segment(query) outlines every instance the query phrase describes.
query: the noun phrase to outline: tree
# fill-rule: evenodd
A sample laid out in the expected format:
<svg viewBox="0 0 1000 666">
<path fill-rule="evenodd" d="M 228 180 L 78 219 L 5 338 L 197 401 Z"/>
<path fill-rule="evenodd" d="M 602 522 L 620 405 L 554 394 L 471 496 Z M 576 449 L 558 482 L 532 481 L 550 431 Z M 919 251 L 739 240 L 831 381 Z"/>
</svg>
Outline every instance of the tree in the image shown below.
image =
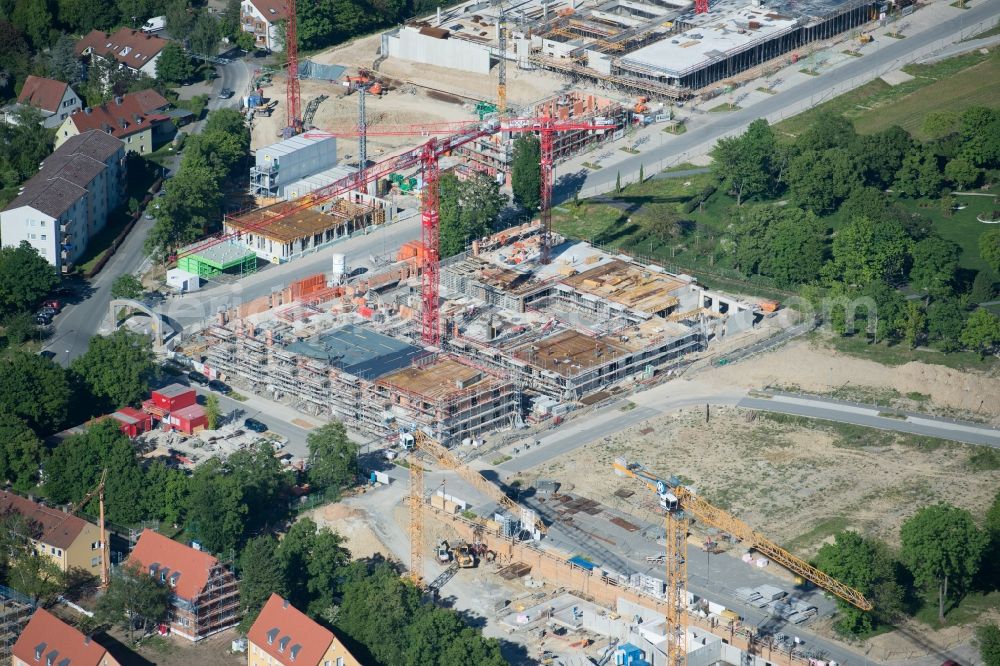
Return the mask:
<svg viewBox="0 0 1000 666">
<path fill-rule="evenodd" d="M 342 423 L 335 420 L 311 431 L 307 438 L 309 453 L 309 478 L 311 483 L 322 489 L 329 488 L 342 488 L 356 483 L 358 472 L 358 445 L 350 440 Z"/>
<path fill-rule="evenodd" d="M 965 315 L 957 299 L 953 298 L 933 299 L 927 309 L 927 331 L 929 341 L 944 351 L 954 351 L 960 348 L 960 341 L 965 322 Z"/>
<path fill-rule="evenodd" d="M 119 23 L 121 16 L 116 6 L 112 3 L 105 0 L 58 0 L 57 14 L 60 22 L 78 34 L 85 34 L 94 29 L 109 31 Z"/>
<path fill-rule="evenodd" d="M 847 149 L 852 149 L 857 139 L 856 133 L 852 122 L 848 119 L 837 113 L 830 111 L 821 111 L 814 119 L 807 128 L 796 140 L 796 146 L 803 151 L 823 151 L 834 148 Z"/>
<path fill-rule="evenodd" d="M 467 244 L 472 240 L 480 238 L 490 233 L 505 201 L 499 191 L 499 185 L 495 180 L 484 174 L 478 173 L 464 182 L 460 181 L 452 174 L 445 174 L 439 179 L 440 213 L 440 254 L 443 259 L 465 250 Z"/>
<path fill-rule="evenodd" d="M 207 422 L 207 429 L 212 430 L 216 430 L 219 424 L 220 412 L 219 401 L 217 395 L 211 394 L 206 398 L 205 411 Z"/>
<path fill-rule="evenodd" d="M 218 48 L 221 35 L 219 22 L 211 15 L 203 11 L 199 11 L 196 15 L 188 37 L 189 45 L 192 52 L 200 55 L 215 56 L 218 52 Z"/>
<path fill-rule="evenodd" d="M 969 512 L 943 502 L 921 509 L 901 526 L 900 535 L 902 547 L 901 558 L 913 575 L 916 583 L 930 590 L 935 588 L 938 601 L 938 621 L 944 623 L 946 599 L 960 597 L 968 587 L 979 567 L 981 556 L 987 544 L 986 535 L 977 528 Z"/>
<path fill-rule="evenodd" d="M 814 214 L 792 207 L 785 207 L 779 214 L 777 218 L 768 228 L 764 241 L 769 250 L 764 256 L 760 266 L 760 272 L 773 278 L 780 287 L 787 287 L 815 280 L 819 276 L 825 261 L 826 250 L 825 239 L 825 230 Z"/>
<path fill-rule="evenodd" d="M 961 338 L 962 344 L 967 348 L 978 352 L 984 356 L 1000 345 L 1000 318 L 986 310 L 978 307 L 967 319 Z"/>
<path fill-rule="evenodd" d="M 29 245 L 26 241 L 22 241 L 18 247 L 5 247 L 0 250 L 0 308 L 7 312 L 28 310 L 58 285 L 59 281 L 53 266 L 38 254 L 37 250 Z"/>
<path fill-rule="evenodd" d="M 977 167 L 982 168 L 994 168 L 1000 165 L 1000 113 L 988 107 L 978 106 L 968 108 L 960 114 L 962 147 L 959 153 Z"/>
<path fill-rule="evenodd" d="M 943 295 L 951 292 L 952 281 L 957 270 L 961 248 L 953 242 L 943 239 L 938 236 L 929 236 L 913 245 L 911 250 L 912 262 L 912 267 L 910 271 L 910 281 L 911 285 L 931 295 Z"/>
<path fill-rule="evenodd" d="M 285 585 L 289 601 L 298 608 L 303 608 L 311 617 L 318 617 L 333 606 L 334 600 L 340 593 L 343 573 L 350 561 L 350 553 L 343 545 L 343 538 L 327 528 L 320 528 L 309 517 L 294 523 L 279 545 L 277 556 L 285 575 Z"/>
<path fill-rule="evenodd" d="M 1000 626 L 993 624 L 988 624 L 977 627 L 976 637 L 979 644 L 980 656 L 983 662 L 984 666 L 1000 666 Z"/>
<path fill-rule="evenodd" d="M 902 325 L 903 337 L 911 349 L 917 347 L 926 335 L 927 322 L 927 318 L 922 304 L 916 301 L 908 301 L 907 304 L 905 317 Z"/>
<path fill-rule="evenodd" d="M 190 34 L 195 17 L 188 0 L 169 0 L 164 7 L 163 14 L 166 18 L 166 29 L 172 35 L 180 36 Z"/>
<path fill-rule="evenodd" d="M 950 111 L 932 111 L 926 115 L 921 126 L 921 133 L 933 141 L 938 141 L 958 133 L 959 129 L 959 117 L 957 113 Z"/>
<path fill-rule="evenodd" d="M 936 196 L 942 188 L 944 181 L 935 156 L 926 150 L 915 150 L 906 156 L 900 169 L 896 175 L 893 186 L 896 191 L 902 196 L 911 198 L 928 197 Z"/>
<path fill-rule="evenodd" d="M 819 214 L 836 208 L 840 203 L 849 198 L 853 191 L 861 186 L 861 172 L 851 152 L 844 148 L 831 148 L 821 152 L 808 150 L 793 159 L 786 175 L 791 197 L 798 205 Z"/>
<path fill-rule="evenodd" d="M 976 185 L 980 177 L 981 173 L 969 160 L 963 157 L 957 157 L 947 162 L 945 169 L 945 176 L 960 189 L 970 188 Z"/>
<path fill-rule="evenodd" d="M 968 295 L 969 303 L 974 306 L 991 301 L 994 295 L 994 285 L 996 281 L 995 277 L 988 269 L 977 271 Z"/>
<path fill-rule="evenodd" d="M 150 340 L 147 336 L 124 329 L 119 329 L 107 336 L 98 335 L 91 338 L 87 351 L 72 362 L 71 369 L 97 398 L 108 408 L 115 408 L 125 405 L 136 405 L 149 391 L 149 382 L 155 374 L 155 365 Z"/>
<path fill-rule="evenodd" d="M 190 479 L 186 510 L 188 531 L 208 550 L 214 552 L 227 552 L 236 548 L 244 532 L 244 518 L 249 510 L 243 500 L 243 493 L 231 475 L 226 473 L 223 463 L 216 458 L 212 458 L 197 468 Z"/>
<path fill-rule="evenodd" d="M 15 490 L 22 493 L 30 490 L 36 483 L 44 449 L 39 439 L 23 420 L 9 413 L 0 413 L 0 478 L 12 483 Z"/>
<path fill-rule="evenodd" d="M 52 78 L 74 85 L 83 78 L 83 67 L 75 52 L 75 40 L 70 36 L 64 33 L 59 36 L 48 55 L 47 70 Z M 79 31 L 83 33 L 89 32 L 89 29 Z M 98 0 L 98 4 L 105 4 Z"/>
<path fill-rule="evenodd" d="M 914 141 L 904 129 L 894 125 L 886 130 L 869 135 L 858 137 L 856 155 L 858 162 L 865 166 L 864 178 L 867 183 L 880 188 L 889 186 L 902 165 L 904 159 L 914 148 Z"/>
<path fill-rule="evenodd" d="M 884 220 L 877 223 L 866 217 L 859 217 L 853 219 L 834 236 L 832 247 L 833 260 L 830 266 L 833 275 L 848 284 L 864 286 L 878 280 L 893 281 L 902 276 L 909 247 L 909 240 L 901 225 L 891 220 Z"/>
<path fill-rule="evenodd" d="M 891 624 L 902 614 L 904 591 L 898 580 L 897 563 L 884 543 L 876 539 L 862 536 L 852 530 L 836 533 L 834 542 L 823 545 L 816 556 L 815 565 L 823 572 L 856 589 L 873 602 L 874 610 L 867 613 L 844 601 L 838 601 L 839 611 L 836 627 L 839 632 L 854 635 L 870 633 L 880 625 Z"/>
<path fill-rule="evenodd" d="M 21 28 L 36 52 L 39 52 L 50 45 L 53 28 L 53 17 L 45 0 L 16 0 L 11 17 L 13 23 Z"/>
<path fill-rule="evenodd" d="M 979 248 L 981 256 L 995 273 L 1000 273 L 1000 229 L 995 229 L 982 234 L 979 239 Z"/>
<path fill-rule="evenodd" d="M 773 188 L 775 184 L 772 163 L 775 157 L 775 142 L 773 132 L 765 119 L 758 119 L 749 124 L 745 132 L 738 137 L 726 137 L 719 139 L 712 151 L 712 170 L 736 197 L 738 205 L 742 205 L 743 199 L 764 194 Z"/>
<path fill-rule="evenodd" d="M 540 143 L 537 137 L 530 133 L 519 136 L 514 143 L 511 171 L 511 185 L 514 202 L 523 209 L 531 214 L 538 210 L 541 202 Z"/>
<path fill-rule="evenodd" d="M 126 274 L 116 278 L 112 284 L 111 291 L 112 298 L 119 299 L 140 299 L 144 293 L 144 289 L 141 282 L 134 275 Z"/>
<path fill-rule="evenodd" d="M 143 635 L 158 625 L 166 617 L 170 593 L 168 588 L 158 582 L 155 577 L 148 575 L 137 563 L 130 563 L 116 569 L 109 582 L 108 589 L 98 600 L 95 610 L 95 617 L 100 623 L 118 626 L 125 631 L 131 643 L 134 639 L 137 630 Z"/>
<path fill-rule="evenodd" d="M 59 430 L 66 423 L 71 393 L 65 371 L 58 365 L 38 355 L 21 352 L 13 352 L 0 359 L 0 413 L 11 415 L 24 421 L 36 433 L 46 436 Z"/>
<path fill-rule="evenodd" d="M 0 42 L 5 46 L 0 51 L 0 100 L 5 100 L 15 96 L 14 91 L 16 81 L 23 80 L 31 68 L 31 50 L 27 43 L 27 39 L 19 26 L 10 20 L 0 12 Z"/>
<path fill-rule="evenodd" d="M 454 611 L 420 603 L 420 590 L 401 578 L 392 566 L 383 562 L 369 569 L 360 563 L 354 565 L 346 578 L 341 604 L 335 620 L 336 629 L 366 648 L 372 657 L 366 661 L 405 666 L 416 666 L 424 664 L 476 664 L 480 666 L 503 666 L 506 662 L 500 654 L 499 643 L 494 639 L 486 639 L 466 625 Z"/>
<path fill-rule="evenodd" d="M 146 489 L 142 471 L 137 460 L 135 450 L 114 419 L 105 419 L 90 426 L 84 432 L 65 439 L 55 448 L 45 465 L 45 491 L 49 498 L 58 503 L 77 503 L 97 486 L 103 472 L 107 470 L 106 489 L 106 512 L 109 520 L 121 524 L 133 524 L 145 518 L 142 499 Z M 98 506 L 91 504 L 84 510 L 96 515 Z"/>
<path fill-rule="evenodd" d="M 188 491 L 188 477 L 183 470 L 170 467 L 161 460 L 156 460 L 146 466 L 143 476 L 143 484 L 142 503 L 144 516 L 158 519 L 170 526 L 178 526 L 183 523 Z"/>
<path fill-rule="evenodd" d="M 175 42 L 169 42 L 162 50 L 156 64 L 156 74 L 158 79 L 169 84 L 178 84 L 188 80 L 194 71 L 190 59 L 179 44 Z"/>
<path fill-rule="evenodd" d="M 31 598 L 36 602 L 50 603 L 62 587 L 63 577 L 55 562 L 46 554 L 36 547 L 37 541 L 41 538 L 43 529 L 41 524 L 16 511 L 8 510 L 0 515 L 0 566 L 6 584 Z"/>
<path fill-rule="evenodd" d="M 273 592 L 283 596 L 287 594 L 285 590 L 284 574 L 277 553 L 278 543 L 272 535 L 261 535 L 248 541 L 239 557 L 240 578 L 240 594 L 242 617 L 240 631 L 245 633 L 254 622 L 261 609 Z"/>
</svg>

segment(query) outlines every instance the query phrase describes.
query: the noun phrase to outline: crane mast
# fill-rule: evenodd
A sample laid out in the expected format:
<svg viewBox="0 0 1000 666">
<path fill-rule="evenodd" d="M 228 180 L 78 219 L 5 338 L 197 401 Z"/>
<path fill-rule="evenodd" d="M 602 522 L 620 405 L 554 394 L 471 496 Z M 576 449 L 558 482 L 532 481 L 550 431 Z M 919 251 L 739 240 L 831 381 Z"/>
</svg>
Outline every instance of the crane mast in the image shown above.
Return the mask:
<svg viewBox="0 0 1000 666">
<path fill-rule="evenodd" d="M 498 0 L 497 4 L 499 9 L 497 24 L 499 57 L 498 68 L 497 105 L 497 110 L 500 118 L 506 117 L 507 108 L 506 93 L 506 63 L 507 41 L 507 32 L 506 17 L 503 6 L 502 0 Z"/>
<path fill-rule="evenodd" d="M 772 542 L 747 524 L 696 495 L 674 478 L 667 481 L 661 479 L 641 465 L 617 458 L 612 466 L 618 475 L 634 478 L 656 492 L 666 513 L 666 553 L 668 666 L 682 666 L 686 665 L 687 643 L 687 586 L 686 545 L 690 517 L 729 534 L 787 569 L 859 608 L 866 611 L 872 610 L 873 606 L 862 593 L 821 571 Z"/>
<path fill-rule="evenodd" d="M 301 132 L 302 121 L 300 111 L 300 89 L 298 73 L 297 37 L 296 0 L 286 0 L 287 23 L 286 28 L 285 48 L 287 59 L 286 94 L 286 126 L 283 132 L 284 138 L 289 138 Z"/>
</svg>

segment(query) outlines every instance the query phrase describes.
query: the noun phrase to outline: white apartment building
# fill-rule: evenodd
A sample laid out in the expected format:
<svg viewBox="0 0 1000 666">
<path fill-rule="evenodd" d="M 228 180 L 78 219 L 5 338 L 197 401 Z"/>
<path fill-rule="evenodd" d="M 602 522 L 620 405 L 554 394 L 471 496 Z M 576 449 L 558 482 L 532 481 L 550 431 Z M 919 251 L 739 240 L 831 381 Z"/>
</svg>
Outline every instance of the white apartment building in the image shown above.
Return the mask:
<svg viewBox="0 0 1000 666">
<path fill-rule="evenodd" d="M 44 160 L 38 173 L 23 185 L 19 194 L 0 214 L 0 236 L 3 246 L 17 246 L 26 241 L 62 273 L 69 272 L 85 250 L 89 240 L 106 225 L 109 213 L 122 203 L 125 192 L 125 143 L 104 132 L 93 130 L 70 138 Z"/>
</svg>

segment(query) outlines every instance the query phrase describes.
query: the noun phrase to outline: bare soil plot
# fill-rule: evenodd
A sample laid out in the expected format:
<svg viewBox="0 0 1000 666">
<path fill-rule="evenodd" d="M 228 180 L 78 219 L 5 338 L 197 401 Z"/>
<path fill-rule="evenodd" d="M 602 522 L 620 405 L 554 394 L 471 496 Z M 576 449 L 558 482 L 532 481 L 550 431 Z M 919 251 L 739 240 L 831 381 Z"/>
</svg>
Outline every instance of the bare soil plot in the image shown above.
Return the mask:
<svg viewBox="0 0 1000 666">
<path fill-rule="evenodd" d="M 981 517 L 1000 486 L 1000 471 L 973 471 L 968 461 L 974 449 L 965 445 L 921 440 L 868 429 L 793 420 L 776 420 L 737 408 L 713 409 L 707 424 L 703 407 L 671 414 L 631 428 L 606 442 L 592 444 L 534 471 L 538 478 L 554 478 L 575 494 L 594 499 L 651 520 L 653 503 L 642 500 L 648 492 L 633 480 L 615 476 L 611 467 L 616 455 L 643 463 L 663 477 L 675 474 L 715 504 L 725 508 L 798 554 L 809 555 L 840 529 L 853 528 L 898 544 L 898 526 L 931 498 L 945 498 Z M 637 494 L 626 499 L 615 493 L 622 488 L 637 490 Z"/>
</svg>

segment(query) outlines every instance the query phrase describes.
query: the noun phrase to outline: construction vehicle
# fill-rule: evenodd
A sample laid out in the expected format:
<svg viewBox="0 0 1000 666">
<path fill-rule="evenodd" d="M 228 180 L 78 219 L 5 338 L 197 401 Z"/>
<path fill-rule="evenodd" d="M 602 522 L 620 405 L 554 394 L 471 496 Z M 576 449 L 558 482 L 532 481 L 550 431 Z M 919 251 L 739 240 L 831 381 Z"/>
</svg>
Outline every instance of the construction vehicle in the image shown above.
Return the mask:
<svg viewBox="0 0 1000 666">
<path fill-rule="evenodd" d="M 510 498 L 497 486 L 459 460 L 445 447 L 420 430 L 401 434 L 401 439 L 412 440 L 412 448 L 416 454 L 428 454 L 441 465 L 454 471 L 475 489 L 490 498 L 502 507 L 519 515 L 522 521 L 530 521 L 530 526 L 522 524 L 522 529 L 530 529 L 538 538 L 546 532 L 546 526 L 534 512 L 525 510 Z M 423 540 L 424 472 L 421 462 L 414 456 L 410 461 L 410 521 L 409 530 L 411 553 L 409 578 L 416 584 L 422 585 L 423 567 Z M 476 553 L 481 545 L 471 547 L 465 544 L 464 558 L 472 557 L 472 565 L 463 565 L 455 548 L 450 549 L 461 567 L 475 566 Z"/>
<path fill-rule="evenodd" d="M 641 96 L 637 98 L 633 111 L 639 114 L 643 114 L 649 111 L 648 101 L 649 103 L 649 98 L 645 96 Z"/>
<path fill-rule="evenodd" d="M 613 467 L 616 474 L 636 479 L 657 493 L 666 518 L 667 630 L 667 666 L 685 666 L 687 651 L 687 540 L 689 519 L 694 518 L 706 525 L 727 533 L 750 549 L 754 550 L 783 566 L 795 575 L 811 582 L 863 610 L 868 611 L 874 608 L 861 592 L 837 580 L 790 553 L 754 530 L 750 526 L 698 496 L 689 488 L 682 485 L 676 477 L 665 481 L 638 463 L 630 463 L 623 458 L 616 458 Z"/>
<path fill-rule="evenodd" d="M 451 547 L 451 553 L 459 568 L 474 568 L 477 564 L 477 560 L 475 555 L 468 544 L 463 541 Z"/>
<path fill-rule="evenodd" d="M 866 33 L 862 33 L 857 37 L 859 44 L 866 44 L 872 42 L 873 38 L 870 34 Z"/>
<path fill-rule="evenodd" d="M 452 558 L 451 549 L 447 540 L 442 540 L 437 549 L 437 558 L 440 563 L 446 563 L 450 562 Z"/>
</svg>

